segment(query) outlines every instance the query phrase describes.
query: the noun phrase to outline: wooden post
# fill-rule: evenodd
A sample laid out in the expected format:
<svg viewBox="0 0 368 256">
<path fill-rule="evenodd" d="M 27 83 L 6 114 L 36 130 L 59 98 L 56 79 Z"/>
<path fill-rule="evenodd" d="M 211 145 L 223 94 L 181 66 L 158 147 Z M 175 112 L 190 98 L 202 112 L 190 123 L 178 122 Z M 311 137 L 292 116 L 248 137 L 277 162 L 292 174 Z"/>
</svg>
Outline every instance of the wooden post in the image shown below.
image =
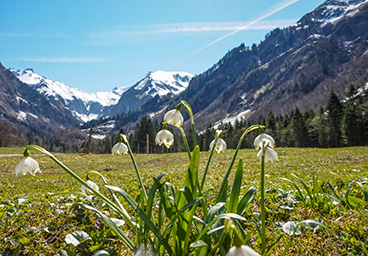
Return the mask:
<svg viewBox="0 0 368 256">
<path fill-rule="evenodd" d="M 91 127 L 89 134 L 88 144 L 87 151 L 86 153 L 89 154 L 90 153 L 91 143 L 92 137 L 92 133 L 93 131 Z"/>
<path fill-rule="evenodd" d="M 147 150 L 147 155 L 149 155 L 149 134 L 146 135 L 147 141 L 146 139 L 147 148 L 146 146 Z"/>
<path fill-rule="evenodd" d="M 127 136 L 127 141 L 129 141 L 129 127 L 127 127 L 126 138 Z"/>
</svg>

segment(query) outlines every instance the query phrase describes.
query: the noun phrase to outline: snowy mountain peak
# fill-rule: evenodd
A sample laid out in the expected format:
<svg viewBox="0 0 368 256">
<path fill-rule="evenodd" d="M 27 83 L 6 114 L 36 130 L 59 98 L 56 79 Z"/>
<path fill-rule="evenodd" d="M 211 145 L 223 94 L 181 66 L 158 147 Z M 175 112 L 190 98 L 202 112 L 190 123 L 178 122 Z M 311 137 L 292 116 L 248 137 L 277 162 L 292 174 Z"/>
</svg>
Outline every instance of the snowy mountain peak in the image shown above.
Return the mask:
<svg viewBox="0 0 368 256">
<path fill-rule="evenodd" d="M 316 16 L 316 17 L 318 21 L 323 23 L 324 24 L 329 23 L 333 23 L 340 19 L 341 18 L 346 14 L 350 12 L 360 6 L 360 5 L 368 2 L 368 0 L 327 0 L 325 3 L 318 7 L 315 11 L 317 15 Z"/>
<path fill-rule="evenodd" d="M 170 94 L 177 94 L 185 90 L 189 84 L 189 82 L 194 75 L 186 72 L 169 72 L 158 70 L 159 71 L 150 72 L 141 80 L 134 86 L 134 90 L 141 92 L 138 98 L 142 98 L 146 96 L 154 97 L 157 95 L 161 97 Z"/>
<path fill-rule="evenodd" d="M 32 69 L 18 70 L 11 68 L 9 70 L 22 82 L 36 89 L 41 94 L 47 97 L 49 100 L 63 104 L 73 112 L 81 121 L 85 122 L 99 117 L 102 112 L 104 107 L 108 107 L 117 103 L 119 100 L 123 92 L 129 88 L 125 87 L 115 88 L 104 92 L 88 93 L 78 88 L 72 88 L 61 82 L 46 78 L 34 72 Z"/>
</svg>

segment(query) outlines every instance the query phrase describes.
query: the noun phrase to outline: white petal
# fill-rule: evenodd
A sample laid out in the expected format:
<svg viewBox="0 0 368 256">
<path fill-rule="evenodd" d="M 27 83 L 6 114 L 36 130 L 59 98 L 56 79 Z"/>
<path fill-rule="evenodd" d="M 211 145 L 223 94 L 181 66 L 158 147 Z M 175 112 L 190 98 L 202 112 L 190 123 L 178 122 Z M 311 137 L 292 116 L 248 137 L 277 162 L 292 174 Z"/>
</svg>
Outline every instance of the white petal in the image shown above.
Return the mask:
<svg viewBox="0 0 368 256">
<path fill-rule="evenodd" d="M 94 189 L 98 191 L 99 189 L 98 185 L 93 182 L 94 181 L 88 180 L 85 182 L 92 187 Z M 91 192 L 86 186 L 82 185 L 81 187 L 81 191 L 84 193 L 89 192 Z"/>
<path fill-rule="evenodd" d="M 276 152 L 271 148 L 267 147 L 265 151 L 265 163 L 268 163 L 266 162 L 271 161 L 278 160 L 278 156 Z M 258 152 L 257 156 L 260 160 L 261 162 L 262 160 L 261 161 L 262 154 L 262 149 Z"/>
<path fill-rule="evenodd" d="M 257 136 L 254 141 L 254 145 L 256 149 L 261 148 L 264 146 L 262 145 L 267 145 L 267 143 L 269 147 L 274 147 L 275 143 L 274 139 L 269 135 L 264 133 Z"/>
<path fill-rule="evenodd" d="M 227 256 L 261 256 L 261 255 L 248 246 L 244 245 L 242 245 L 242 246 L 238 248 L 239 247 L 234 247 L 230 248 L 230 249 L 226 255 Z"/>
<path fill-rule="evenodd" d="M 227 150 L 227 145 L 225 141 L 223 139 L 219 138 L 216 144 L 215 150 L 219 153 L 221 152 L 225 152 L 226 148 Z M 215 140 L 213 140 L 210 144 L 209 149 L 210 147 L 210 151 L 214 145 Z"/>
<path fill-rule="evenodd" d="M 119 142 L 114 145 L 112 149 L 112 153 L 113 155 L 118 154 L 116 155 L 123 154 L 127 154 L 128 150 L 128 147 L 123 143 Z"/>
<path fill-rule="evenodd" d="M 162 130 L 158 132 L 155 139 L 156 143 L 160 145 L 163 143 L 168 148 L 172 145 L 174 141 L 174 137 L 172 133 L 170 131 L 166 130 Z"/>
<path fill-rule="evenodd" d="M 179 127 L 181 127 L 184 121 L 184 119 L 180 112 L 175 109 L 167 112 L 164 116 L 164 122 L 166 122 L 172 125 Z"/>
<path fill-rule="evenodd" d="M 29 157 L 25 157 L 19 162 L 15 168 L 16 175 L 17 174 L 22 174 L 24 175 L 28 173 L 28 172 L 32 175 L 34 176 L 36 172 L 38 172 L 40 171 L 38 163 L 33 158 Z"/>
</svg>

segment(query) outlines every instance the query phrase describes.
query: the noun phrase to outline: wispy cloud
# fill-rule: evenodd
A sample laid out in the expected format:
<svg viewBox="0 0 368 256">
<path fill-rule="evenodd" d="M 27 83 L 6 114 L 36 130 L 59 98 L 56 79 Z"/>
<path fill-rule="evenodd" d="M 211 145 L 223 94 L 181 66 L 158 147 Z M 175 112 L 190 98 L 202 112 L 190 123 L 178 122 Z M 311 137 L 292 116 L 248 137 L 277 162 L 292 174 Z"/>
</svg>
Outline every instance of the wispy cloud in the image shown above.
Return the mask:
<svg viewBox="0 0 368 256">
<path fill-rule="evenodd" d="M 281 20 L 261 21 L 257 23 L 251 22 L 202 22 L 180 23 L 154 24 L 143 26 L 134 26 L 121 28 L 92 34 L 91 37 L 96 44 L 117 44 L 131 40 L 145 40 L 149 37 L 167 35 L 178 35 L 193 36 L 204 35 L 208 33 L 225 32 L 229 31 L 240 30 L 245 27 L 250 30 L 263 30 L 268 31 L 278 27 L 285 27 L 296 21 L 295 20 L 285 19 L 279 19 Z"/>
<path fill-rule="evenodd" d="M 66 38 L 70 36 L 60 33 L 49 33 L 45 34 L 35 33 L 36 34 L 30 33 L 25 33 L 7 32 L 0 32 L 0 37 L 17 38 Z"/>
<path fill-rule="evenodd" d="M 261 21 L 274 14 L 282 10 L 295 3 L 299 1 L 300 0 L 292 0 L 286 2 L 280 6 L 271 11 L 264 15 L 243 26 L 233 30 L 232 32 L 225 35 L 219 38 L 200 48 L 193 52 L 191 55 L 199 52 L 218 42 L 223 40 L 243 30 L 248 30 L 253 26 L 257 24 L 261 23 Z"/>
<path fill-rule="evenodd" d="M 104 62 L 108 60 L 105 58 L 88 58 L 82 57 L 84 58 L 76 57 L 38 57 L 34 58 L 20 58 L 16 59 L 19 61 L 32 62 L 37 62 L 56 63 L 87 63 Z"/>
</svg>

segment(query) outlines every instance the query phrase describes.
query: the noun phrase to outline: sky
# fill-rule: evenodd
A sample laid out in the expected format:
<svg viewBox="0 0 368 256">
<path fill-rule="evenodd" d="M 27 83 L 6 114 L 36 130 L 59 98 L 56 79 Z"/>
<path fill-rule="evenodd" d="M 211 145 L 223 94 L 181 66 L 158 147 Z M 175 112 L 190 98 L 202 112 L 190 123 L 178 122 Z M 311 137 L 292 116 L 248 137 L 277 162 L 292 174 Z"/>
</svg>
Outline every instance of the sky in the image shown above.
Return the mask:
<svg viewBox="0 0 368 256">
<path fill-rule="evenodd" d="M 7 68 L 23 69 L 31 68 L 37 73 L 50 79 L 63 82 L 69 86 L 79 88 L 89 93 L 108 90 L 115 87 L 130 86 L 142 79 L 148 72 L 157 70 L 172 71 L 184 71 L 194 74 L 199 74 L 210 68 L 230 50 L 243 43 L 247 46 L 260 43 L 268 32 L 278 27 L 282 28 L 294 24 L 305 14 L 313 10 L 325 1 L 321 0 L 158 0 L 110 0 L 106 1 L 96 0 L 34 0 L 0 0 L 0 62 Z"/>
</svg>

